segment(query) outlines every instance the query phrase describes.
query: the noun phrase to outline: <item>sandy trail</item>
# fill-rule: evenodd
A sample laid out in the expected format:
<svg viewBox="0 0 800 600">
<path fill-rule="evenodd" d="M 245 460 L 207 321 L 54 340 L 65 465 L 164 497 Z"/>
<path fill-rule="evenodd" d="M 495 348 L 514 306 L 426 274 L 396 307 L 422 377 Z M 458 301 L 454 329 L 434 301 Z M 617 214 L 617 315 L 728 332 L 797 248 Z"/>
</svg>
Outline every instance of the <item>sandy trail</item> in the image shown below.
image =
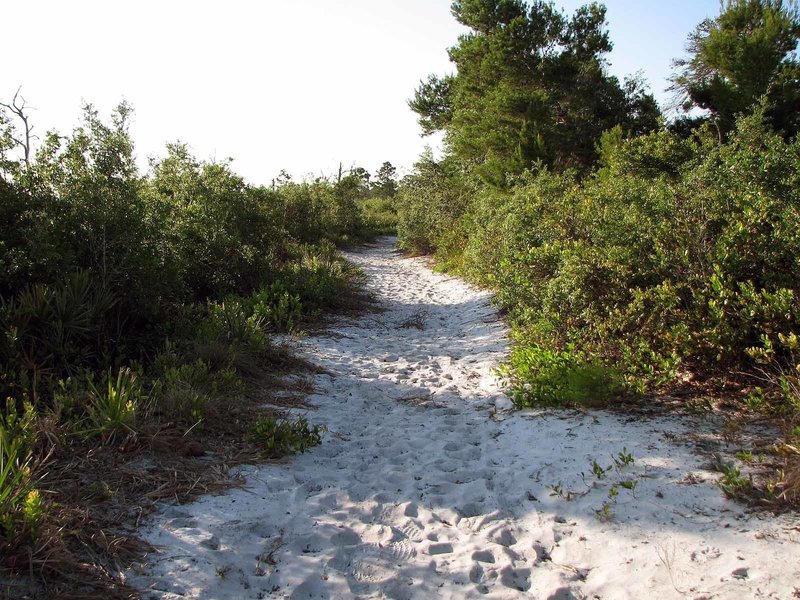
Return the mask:
<svg viewBox="0 0 800 600">
<path fill-rule="evenodd" d="M 795 517 L 756 517 L 722 496 L 698 444 L 718 444 L 700 420 L 681 418 L 627 418 L 606 414 L 511 412 L 492 372 L 507 350 L 506 329 L 490 305 L 488 295 L 456 279 L 430 272 L 424 260 L 395 255 L 389 240 L 350 256 L 362 269 L 387 312 L 339 321 L 326 336 L 302 340 L 304 354 L 336 375 L 318 375 L 310 420 L 329 426 L 322 445 L 283 464 L 246 468 L 248 486 L 184 506 L 165 507 L 142 532 L 145 538 L 163 549 L 129 579 L 155 598 L 609 598 L 792 598 L 800 584 L 800 524 Z M 600 479 L 591 473 L 593 459 L 605 469 L 625 447 L 635 462 L 612 469 Z M 618 485 L 615 497 L 611 487 L 622 482 L 636 482 L 634 491 Z"/>
</svg>

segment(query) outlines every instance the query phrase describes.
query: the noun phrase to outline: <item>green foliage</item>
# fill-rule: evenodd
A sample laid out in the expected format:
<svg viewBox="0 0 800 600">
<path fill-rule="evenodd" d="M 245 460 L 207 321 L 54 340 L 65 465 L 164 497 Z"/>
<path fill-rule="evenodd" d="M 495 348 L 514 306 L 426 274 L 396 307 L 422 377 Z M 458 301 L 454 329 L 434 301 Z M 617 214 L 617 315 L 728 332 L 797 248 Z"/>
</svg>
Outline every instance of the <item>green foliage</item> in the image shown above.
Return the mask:
<svg viewBox="0 0 800 600">
<path fill-rule="evenodd" d="M 622 451 L 618 453 L 615 457 L 612 457 L 617 468 L 620 469 L 634 464 L 635 460 L 632 454 L 624 447 Z"/>
<path fill-rule="evenodd" d="M 165 416 L 188 422 L 193 426 L 203 420 L 206 414 L 206 406 L 209 401 L 210 392 L 209 388 L 213 388 L 216 382 L 208 363 L 199 359 L 193 363 L 164 366 L 160 367 L 161 377 L 158 381 L 155 397 L 157 405 L 152 408 Z"/>
<path fill-rule="evenodd" d="M 718 17 L 703 21 L 689 37 L 687 48 L 690 57 L 674 62 L 680 71 L 674 78 L 675 87 L 686 110 L 697 107 L 709 110 L 723 134 L 732 131 L 736 116 L 746 112 L 763 97 L 769 122 L 778 131 L 789 137 L 800 131 L 797 107 L 800 100 L 800 64 L 795 56 L 800 35 L 800 13 L 795 3 L 778 0 L 726 0 Z"/>
<path fill-rule="evenodd" d="M 739 468 L 735 466 L 726 465 L 722 465 L 721 470 L 722 476 L 717 484 L 723 492 L 728 496 L 733 498 L 747 496 L 751 494 L 754 486 L 752 478 L 743 476 Z"/>
<path fill-rule="evenodd" d="M 596 460 L 592 460 L 592 472 L 595 477 L 599 480 L 605 479 L 606 474 L 614 467 L 609 467 L 605 468 L 600 465 Z"/>
<path fill-rule="evenodd" d="M 142 189 L 142 182 L 136 170 L 132 143 L 128 133 L 132 109 L 124 103 L 115 109 L 109 122 L 104 122 L 93 107 L 86 105 L 82 124 L 66 137 L 51 133 L 44 138 L 34 161 L 23 167 L 10 167 L 2 178 L 10 185 L 23 212 L 16 215 L 3 233 L 3 263 L 9 267 L 0 286 L 0 294 L 7 297 L 28 283 L 55 283 L 65 274 L 81 269 L 88 269 L 95 284 L 119 298 L 124 298 L 126 307 L 148 306 L 147 298 L 163 289 L 157 240 L 152 234 L 162 228 L 154 225 L 152 211 Z"/>
<path fill-rule="evenodd" d="M 496 291 L 495 299 L 513 324 L 514 348 L 505 373 L 518 406 L 570 404 L 592 398 L 603 404 L 623 391 L 641 393 L 668 383 L 686 369 L 713 374 L 755 366 L 748 347 L 777 348 L 777 335 L 800 327 L 800 210 L 800 144 L 794 136 L 800 116 L 796 51 L 800 22 L 796 6 L 779 0 L 728 0 L 718 18 L 702 23 L 690 39 L 690 55 L 674 82 L 689 104 L 710 110 L 714 121 L 696 117 L 662 129 L 657 107 L 640 78 L 628 79 L 623 88 L 603 71 L 601 60 L 611 45 L 605 30 L 604 8 L 593 4 L 580 8 L 571 18 L 548 2 L 467 0 L 453 3 L 453 16 L 469 30 L 449 52 L 456 74 L 422 82 L 409 106 L 419 115 L 424 134 L 444 130 L 447 154 L 437 162 L 428 151 L 402 183 L 397 196 L 399 241 L 404 250 L 434 254 L 441 268 L 456 271 Z M 749 405 L 763 409 L 775 401 L 753 395 Z M 791 375 L 784 375 L 776 386 L 791 388 Z"/>
<path fill-rule="evenodd" d="M 0 347 L 0 359 L 10 371 L 33 373 L 37 376 L 60 376 L 72 372 L 78 367 L 96 362 L 98 353 L 109 353 L 111 329 L 108 325 L 108 316 L 115 303 L 113 296 L 93 281 L 88 271 L 77 271 L 54 285 L 37 284 L 25 287 L 7 301 L 0 298 L 0 327 L 3 337 Z"/>
<path fill-rule="evenodd" d="M 747 349 L 747 355 L 759 365 L 761 382 L 767 384 L 763 387 L 755 387 L 745 399 L 746 406 L 755 412 L 784 418 L 788 424 L 785 437 L 788 444 L 796 444 L 800 439 L 800 429 L 797 425 L 800 420 L 800 337 L 794 332 L 787 333 L 779 332 L 774 342 L 770 336 L 763 336 L 759 345 Z"/>
<path fill-rule="evenodd" d="M 223 399 L 232 399 L 242 392 L 243 383 L 234 367 L 223 360 L 213 367 L 206 359 L 198 358 L 192 361 L 168 347 L 157 356 L 154 365 L 154 372 L 156 376 L 151 394 L 151 402 L 148 409 L 159 418 L 166 419 L 184 424 L 191 428 L 195 428 L 208 418 L 210 411 L 216 413 L 216 405 Z"/>
<path fill-rule="evenodd" d="M 361 201 L 360 206 L 363 216 L 359 233 L 360 237 L 369 238 L 396 233 L 398 220 L 396 204 L 392 198 L 386 197 L 375 197 Z"/>
<path fill-rule="evenodd" d="M 623 390 L 619 378 L 609 369 L 600 365 L 587 364 L 573 351 L 552 352 L 538 347 L 528 347 L 516 346 L 504 371 L 509 379 L 511 397 L 517 407 L 550 406 L 561 407 L 574 405 L 591 406 L 606 406 Z"/>
<path fill-rule="evenodd" d="M 602 403 L 622 388 L 614 383 L 621 375 L 628 391 L 641 392 L 670 381 L 685 367 L 714 371 L 749 362 L 745 349 L 800 326 L 799 288 L 800 224 L 800 144 L 769 132 L 758 113 L 740 120 L 728 143 L 720 146 L 713 131 L 706 129 L 690 140 L 665 131 L 627 140 L 611 133 L 602 143 L 603 167 L 581 180 L 572 172 L 555 173 L 542 169 L 524 174 L 508 192 L 480 186 L 470 202 L 442 217 L 435 194 L 444 197 L 459 185 L 441 177 L 434 194 L 417 193 L 413 186 L 399 191 L 401 245 L 423 251 L 435 250 L 439 261 L 496 290 L 496 302 L 508 312 L 515 329 L 511 384 L 519 404 L 572 402 L 598 388 Z M 417 176 L 442 168 L 435 164 L 425 164 Z M 582 363 L 567 349 L 579 348 Z M 450 241 L 442 241 L 450 227 Z"/>
<path fill-rule="evenodd" d="M 614 517 L 613 506 L 611 502 L 603 502 L 600 509 L 595 510 L 595 518 L 601 522 L 611 522 Z"/>
<path fill-rule="evenodd" d="M 371 187 L 371 193 L 374 197 L 391 199 L 397 191 L 397 183 L 396 178 L 397 170 L 390 162 L 386 161 L 381 166 L 376 173 L 376 178 Z"/>
<path fill-rule="evenodd" d="M 10 398 L 0 413 L 0 543 L 34 537 L 46 507 L 34 484 L 38 457 L 55 444 L 117 444 L 136 432 L 150 432 L 158 421 L 197 431 L 212 419 L 223 419 L 243 391 L 243 377 L 262 376 L 272 355 L 268 330 L 294 327 L 346 302 L 348 288 L 358 277 L 357 270 L 339 256 L 335 246 L 366 234 L 362 203 L 370 192 L 368 173 L 355 172 L 338 180 L 293 184 L 287 176 L 273 189 L 248 185 L 226 162 L 198 161 L 184 144 L 170 144 L 162 158 L 153 160 L 148 174 L 138 173 L 129 131 L 132 110 L 123 103 L 105 121 L 92 106 L 85 107 L 82 123 L 68 135 L 46 134 L 34 155 L 18 151 L 19 131 L 0 106 L 0 398 Z M 301 422 L 278 426 L 273 449 L 299 451 L 318 440 L 320 429 Z M 380 171 L 375 190 L 394 193 L 394 168 L 387 163 Z M 35 445 L 36 430 L 46 422 L 58 427 Z M 391 208 L 374 203 L 379 219 Z"/>
<path fill-rule="evenodd" d="M 285 283 L 280 280 L 262 289 L 252 295 L 253 307 L 253 313 L 278 330 L 292 331 L 302 322 L 304 315 L 303 307 L 299 295 L 290 293 Z"/>
<path fill-rule="evenodd" d="M 409 105 L 419 116 L 419 121 L 425 135 L 443 129 L 449 150 L 459 159 L 473 164 L 475 173 L 492 185 L 505 186 L 510 178 L 539 162 L 559 168 L 590 166 L 596 159 L 595 144 L 604 130 L 619 124 L 632 133 L 653 130 L 659 112 L 655 102 L 638 80 L 631 80 L 623 87 L 616 78 L 607 76 L 602 57 L 613 48 L 605 28 L 605 8 L 598 3 L 587 4 L 568 17 L 551 2 L 535 2 L 530 5 L 518 0 L 471 0 L 453 3 L 452 10 L 456 19 L 469 29 L 448 52 L 457 74 L 443 78 L 432 76 L 421 83 Z"/>
<path fill-rule="evenodd" d="M 459 221 L 468 211 L 475 186 L 471 183 L 462 179 L 457 162 L 448 160 L 436 162 L 431 151 L 426 150 L 415 165 L 415 171 L 404 179 L 396 198 L 398 214 L 398 223 L 397 227 L 400 248 L 417 253 L 427 253 L 437 250 L 442 254 L 450 255 L 459 252 L 463 242 L 462 231 Z"/>
<path fill-rule="evenodd" d="M 355 173 L 343 177 L 333 184 L 325 180 L 319 180 L 309 183 L 298 183 L 288 182 L 278 188 L 277 207 L 282 225 L 292 238 L 304 242 L 315 242 L 325 239 L 340 243 L 353 240 L 361 224 L 361 215 L 358 201 L 366 197 L 368 189 L 362 179 Z"/>
<path fill-rule="evenodd" d="M 268 458 L 280 458 L 289 454 L 304 453 L 308 448 L 321 444 L 321 435 L 325 428 L 319 425 L 310 426 L 305 417 L 299 417 L 295 420 L 287 419 L 279 419 L 271 415 L 270 417 L 260 417 L 253 426 L 246 440 L 257 445 L 264 456 Z"/>
<path fill-rule="evenodd" d="M 167 156 L 154 164 L 145 191 L 158 223 L 170 225 L 161 232 L 162 258 L 167 279 L 173 292 L 184 291 L 183 298 L 193 301 L 202 301 L 209 297 L 218 298 L 228 294 L 249 292 L 270 272 L 286 238 L 281 232 L 282 224 L 277 214 L 278 199 L 274 193 L 246 185 L 241 177 L 232 171 L 228 163 L 206 163 L 196 160 L 185 145 L 173 144 L 167 146 Z"/>
<path fill-rule="evenodd" d="M 595 517 L 602 522 L 611 522 L 615 517 L 614 509 L 619 498 L 620 488 L 630 492 L 632 497 L 636 499 L 636 492 L 639 482 L 639 478 L 633 479 L 620 479 L 611 484 L 607 493 L 607 500 L 603 502 L 600 508 L 594 511 Z M 597 481 L 590 488 L 598 486 L 612 470 L 616 469 L 618 475 L 622 475 L 624 469 L 633 465 L 635 461 L 633 455 L 624 447 L 616 456 L 612 456 L 614 464 L 604 468 L 595 460 L 592 461 L 592 472 Z"/>
<path fill-rule="evenodd" d="M 245 303 L 235 298 L 229 298 L 226 302 L 212 302 L 208 304 L 208 315 L 201 325 L 198 336 L 199 340 L 207 342 L 212 341 L 220 341 L 227 344 L 244 348 L 256 355 L 266 353 L 270 345 L 269 337 L 265 332 L 266 322 L 260 315 L 249 314 L 245 307 Z"/>
<path fill-rule="evenodd" d="M 121 368 L 115 378 L 111 370 L 105 373 L 97 385 L 91 380 L 87 381 L 89 403 L 87 408 L 88 416 L 91 426 L 88 433 L 93 436 L 98 436 L 106 443 L 116 440 L 120 435 L 126 436 L 134 432 L 134 427 L 137 415 L 146 397 L 141 385 L 140 375 L 129 368 Z"/>
<path fill-rule="evenodd" d="M 244 311 L 245 297 L 264 288 L 281 289 L 269 303 L 269 318 L 279 328 L 292 327 L 301 320 L 308 320 L 343 301 L 343 292 L 356 276 L 338 257 L 333 244 L 353 239 L 363 231 L 360 202 L 369 191 L 357 173 L 346 176 L 333 183 L 323 179 L 298 185 L 287 180 L 276 189 L 250 186 L 225 163 L 197 161 L 184 144 L 169 144 L 165 157 L 153 161 L 146 177 L 137 172 L 129 130 L 131 107 L 121 104 L 106 123 L 90 105 L 85 108 L 83 123 L 67 137 L 49 133 L 29 162 L 11 160 L 17 136 L 2 110 L 0 137 L 0 393 L 20 398 L 26 393 L 36 405 L 51 403 L 59 381 L 85 368 L 98 373 L 153 356 L 168 338 L 196 338 L 189 314 L 197 318 L 208 312 L 200 328 L 206 350 L 219 356 L 224 344 L 263 354 L 269 346 L 262 317 Z M 390 186 L 394 176 L 392 165 L 383 165 L 379 185 Z"/>
<path fill-rule="evenodd" d="M 323 244 L 316 246 L 304 245 L 296 249 L 296 258 L 274 275 L 274 280 L 242 300 L 241 305 L 247 313 L 267 327 L 281 331 L 293 331 L 303 324 L 318 318 L 323 309 L 342 306 L 346 303 L 348 287 L 361 275 L 354 266 L 340 257 L 334 246 Z"/>
<path fill-rule="evenodd" d="M 35 427 L 37 415 L 31 404 L 26 404 L 22 412 L 18 411 L 13 402 L 9 399 L 0 414 L 0 540 L 11 538 L 23 532 L 34 535 L 44 510 L 41 498 L 35 487 L 33 472 L 34 461 L 33 448 L 36 436 Z"/>
</svg>

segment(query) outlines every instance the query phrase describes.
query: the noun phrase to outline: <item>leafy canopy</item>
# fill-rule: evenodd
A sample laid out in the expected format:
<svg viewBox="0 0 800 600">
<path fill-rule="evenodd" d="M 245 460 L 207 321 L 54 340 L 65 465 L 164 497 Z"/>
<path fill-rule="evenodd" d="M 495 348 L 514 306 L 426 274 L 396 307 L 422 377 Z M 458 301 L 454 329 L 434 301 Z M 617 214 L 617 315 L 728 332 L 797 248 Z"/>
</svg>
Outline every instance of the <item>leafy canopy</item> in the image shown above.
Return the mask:
<svg viewBox="0 0 800 600">
<path fill-rule="evenodd" d="M 800 31 L 800 14 L 796 5 L 779 0 L 726 0 L 718 17 L 701 22 L 689 37 L 687 47 L 689 57 L 674 62 L 679 71 L 673 78 L 673 86 L 684 109 L 700 108 L 707 110 L 724 135 L 734 128 L 736 115 L 745 112 L 763 97 L 767 108 L 767 117 L 775 129 L 791 137 L 800 130 L 796 107 L 800 104 L 800 66 L 796 53 Z"/>
<path fill-rule="evenodd" d="M 419 121 L 425 135 L 443 129 L 450 152 L 458 158 L 477 165 L 482 178 L 490 183 L 504 185 L 508 175 L 517 174 L 539 162 L 561 168 L 591 166 L 596 159 L 595 145 L 603 131 L 618 125 L 638 133 L 651 130 L 657 125 L 658 107 L 639 80 L 633 80 L 623 88 L 618 80 L 606 73 L 604 57 L 612 48 L 605 26 L 605 8 L 597 2 L 583 6 L 569 18 L 551 2 L 537 0 L 529 5 L 521 0 L 460 0 L 451 4 L 455 19 L 470 29 L 448 53 L 457 73 L 443 77 L 432 75 L 418 87 L 409 105 L 419 116 Z"/>
</svg>

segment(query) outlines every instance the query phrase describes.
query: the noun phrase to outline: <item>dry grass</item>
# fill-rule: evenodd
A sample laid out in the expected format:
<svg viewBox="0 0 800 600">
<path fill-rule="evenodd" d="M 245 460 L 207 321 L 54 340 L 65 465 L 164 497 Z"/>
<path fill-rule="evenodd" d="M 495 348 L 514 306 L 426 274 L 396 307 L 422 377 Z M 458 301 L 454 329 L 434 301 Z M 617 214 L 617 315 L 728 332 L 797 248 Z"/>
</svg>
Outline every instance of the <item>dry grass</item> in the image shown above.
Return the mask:
<svg viewBox="0 0 800 600">
<path fill-rule="evenodd" d="M 418 310 L 398 324 L 398 328 L 414 328 L 420 330 L 424 330 L 427 316 L 427 311 L 423 310 Z"/>
<path fill-rule="evenodd" d="M 779 447 L 779 451 L 786 456 L 781 479 L 776 485 L 779 494 L 779 499 L 791 505 L 800 505 L 800 448 L 788 444 L 784 444 Z"/>
<path fill-rule="evenodd" d="M 102 597 L 108 600 L 136 598 L 138 594 L 121 579 L 119 573 L 154 549 L 135 536 L 140 521 L 154 510 L 159 502 L 186 503 L 203 494 L 216 493 L 244 484 L 244 479 L 230 473 L 235 465 L 264 462 L 257 449 L 243 439 L 257 415 L 281 413 L 280 408 L 268 408 L 264 405 L 288 394 L 294 399 L 285 406 L 293 408 L 302 405 L 302 396 L 313 390 L 313 380 L 297 374 L 319 372 L 318 368 L 293 356 L 285 347 L 270 358 L 270 365 L 247 379 L 246 394 L 215 403 L 203 424 L 187 431 L 185 426 L 168 422 L 152 422 L 144 429 L 111 446 L 65 443 L 65 436 L 50 424 L 42 427 L 43 442 L 55 447 L 46 465 L 41 465 L 39 490 L 47 504 L 46 517 L 36 538 L 16 539 L 0 546 L 0 598 L 39 599 L 62 598 L 66 600 Z"/>
<path fill-rule="evenodd" d="M 398 399 L 398 402 L 412 406 L 428 408 L 442 408 L 446 406 L 445 404 L 435 401 L 430 394 L 421 394 L 417 395 L 412 395 L 404 397 Z"/>
</svg>

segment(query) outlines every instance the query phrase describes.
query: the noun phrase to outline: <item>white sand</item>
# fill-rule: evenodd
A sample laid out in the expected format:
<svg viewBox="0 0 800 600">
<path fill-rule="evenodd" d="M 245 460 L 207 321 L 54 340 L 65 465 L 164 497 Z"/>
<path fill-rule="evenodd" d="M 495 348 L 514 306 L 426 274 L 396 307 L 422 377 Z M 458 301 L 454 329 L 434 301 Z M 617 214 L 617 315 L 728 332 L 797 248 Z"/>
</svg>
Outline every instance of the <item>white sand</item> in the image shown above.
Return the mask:
<svg viewBox="0 0 800 600">
<path fill-rule="evenodd" d="M 478 598 L 792 598 L 800 584 L 800 523 L 796 517 L 755 516 L 725 497 L 715 485 L 717 478 L 689 438 L 708 437 L 702 421 L 683 418 L 626 418 L 596 411 L 590 414 L 511 412 L 492 372 L 507 350 L 506 329 L 488 302 L 489 296 L 453 278 L 430 272 L 424 259 L 406 259 L 394 253 L 386 240 L 376 248 L 350 255 L 364 270 L 387 312 L 339 322 L 329 336 L 303 340 L 303 353 L 336 375 L 318 375 L 310 420 L 329 426 L 322 445 L 283 464 L 246 468 L 247 488 L 204 498 L 190 505 L 164 508 L 142 531 L 145 538 L 163 549 L 140 570 L 129 574 L 132 584 L 151 591 L 145 597 L 170 598 Z M 625 446 L 636 461 L 598 481 L 591 473 L 592 459 L 607 467 Z M 637 481 L 635 495 L 621 487 L 608 522 L 594 516 L 607 500 L 612 482 Z M 563 490 L 582 494 L 568 501 L 551 493 L 559 481 Z M 425 328 L 401 327 L 422 313 Z"/>
</svg>

